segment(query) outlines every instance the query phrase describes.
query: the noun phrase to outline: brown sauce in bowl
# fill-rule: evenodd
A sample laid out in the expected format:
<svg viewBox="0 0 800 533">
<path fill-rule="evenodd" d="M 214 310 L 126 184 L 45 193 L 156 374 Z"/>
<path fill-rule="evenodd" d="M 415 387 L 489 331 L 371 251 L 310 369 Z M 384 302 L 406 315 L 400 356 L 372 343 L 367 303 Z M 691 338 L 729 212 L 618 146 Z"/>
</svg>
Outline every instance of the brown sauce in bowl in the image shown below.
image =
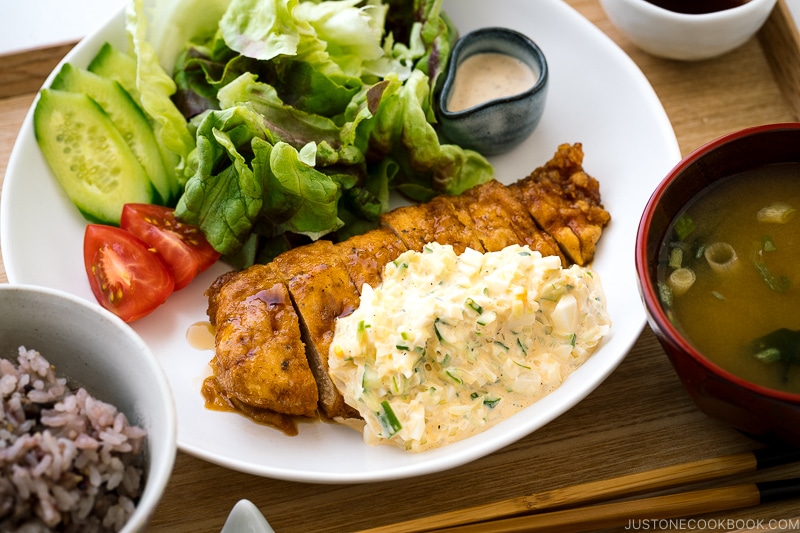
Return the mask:
<svg viewBox="0 0 800 533">
<path fill-rule="evenodd" d="M 647 2 L 657 6 L 677 13 L 690 14 L 704 14 L 727 10 L 743 5 L 750 0 L 646 0 Z"/>
</svg>

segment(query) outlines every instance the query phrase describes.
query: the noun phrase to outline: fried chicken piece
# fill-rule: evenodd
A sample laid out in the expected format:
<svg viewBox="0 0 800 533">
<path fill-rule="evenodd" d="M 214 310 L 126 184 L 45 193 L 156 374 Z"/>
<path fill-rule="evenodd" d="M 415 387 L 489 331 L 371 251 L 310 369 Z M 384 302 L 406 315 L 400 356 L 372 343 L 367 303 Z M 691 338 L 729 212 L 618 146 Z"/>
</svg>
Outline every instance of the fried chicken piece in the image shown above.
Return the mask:
<svg viewBox="0 0 800 533">
<path fill-rule="evenodd" d="M 306 359 L 297 314 L 280 275 L 273 265 L 257 265 L 248 269 L 223 275 L 208 289 L 209 303 L 208 312 L 211 323 L 216 327 L 215 356 L 211 363 L 217 388 L 235 404 L 240 403 L 289 415 L 313 416 L 317 409 L 318 395 L 316 382 Z"/>
<path fill-rule="evenodd" d="M 580 265 L 586 265 L 592 261 L 598 241 L 604 228 L 610 220 L 610 214 L 603 208 L 600 197 L 599 182 L 585 172 L 582 167 L 583 157 L 582 144 L 561 144 L 553 158 L 543 166 L 536 169 L 527 177 L 509 186 L 510 192 L 524 204 L 540 228 L 553 237 L 567 258 Z"/>
<path fill-rule="evenodd" d="M 291 415 L 295 410 L 308 416 L 317 406 L 327 417 L 343 420 L 359 418 L 357 411 L 346 405 L 328 374 L 328 353 L 338 317 L 347 315 L 358 306 L 362 284 L 379 285 L 384 265 L 408 249 L 420 251 L 427 242 L 450 243 L 459 254 L 469 247 L 479 251 L 500 249 L 511 244 L 526 244 L 545 255 L 559 255 L 565 266 L 573 262 L 584 265 L 593 258 L 597 241 L 610 218 L 600 202 L 598 182 L 582 171 L 582 145 L 561 145 L 552 160 L 508 188 L 495 180 L 474 188 L 459 197 L 440 196 L 425 204 L 399 208 L 382 215 L 380 228 L 336 244 L 323 240 L 282 253 L 269 265 L 256 265 L 242 272 L 223 275 L 209 288 L 209 317 L 217 329 L 216 356 L 212 364 L 219 387 L 242 412 L 254 413 L 266 408 Z M 309 381 L 317 383 L 310 392 Z M 288 397 L 298 393 L 303 399 Z"/>
<path fill-rule="evenodd" d="M 466 191 L 462 196 L 454 197 L 457 205 L 468 211 L 474 220 L 476 231 L 487 251 L 497 251 L 513 244 L 528 245 L 531 249 L 539 251 L 543 256 L 558 255 L 561 259 L 563 265 L 567 264 L 566 259 L 553 238 L 540 230 L 524 205 L 515 198 L 503 184 L 495 179 Z"/>
<path fill-rule="evenodd" d="M 349 418 L 358 416 L 357 411 L 345 403 L 341 395 L 328 374 L 328 354 L 335 330 L 335 319 L 352 313 L 359 305 L 359 295 L 334 244 L 326 240 L 319 240 L 310 244 L 292 249 L 279 255 L 270 263 L 280 274 L 285 281 L 300 320 L 300 327 L 305 343 L 305 354 L 317 383 L 320 407 L 324 415 L 332 419 L 338 417 Z"/>
<path fill-rule="evenodd" d="M 237 412 L 256 422 L 276 428 L 289 436 L 294 436 L 298 434 L 297 420 L 295 416 L 277 412 L 269 409 L 252 406 L 241 401 L 237 398 L 229 395 L 221 386 L 214 375 L 204 380 L 201 392 L 205 399 L 207 408 L 216 410 Z"/>
<path fill-rule="evenodd" d="M 408 249 L 421 251 L 424 245 L 431 242 L 437 242 L 441 244 L 451 244 L 458 255 L 468 247 L 483 252 L 484 248 L 476 234 L 474 224 L 469 214 L 457 210 L 446 196 L 438 196 L 429 202 L 417 205 L 401 207 L 381 215 L 381 226 L 391 228 L 402 240 Z"/>
<path fill-rule="evenodd" d="M 335 245 L 338 250 L 352 281 L 360 293 L 364 284 L 368 284 L 375 289 L 381 282 L 384 266 L 407 250 L 405 244 L 390 228 L 382 227 L 352 237 Z"/>
</svg>

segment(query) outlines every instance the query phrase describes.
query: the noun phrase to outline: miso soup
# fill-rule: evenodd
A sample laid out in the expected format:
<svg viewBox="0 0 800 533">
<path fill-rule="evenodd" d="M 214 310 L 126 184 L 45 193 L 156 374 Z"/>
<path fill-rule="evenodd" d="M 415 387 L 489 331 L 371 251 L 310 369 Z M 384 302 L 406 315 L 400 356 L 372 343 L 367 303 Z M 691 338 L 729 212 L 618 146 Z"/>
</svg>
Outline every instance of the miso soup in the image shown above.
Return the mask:
<svg viewBox="0 0 800 533">
<path fill-rule="evenodd" d="M 800 393 L 800 164 L 787 163 L 767 166 L 726 178 L 707 188 L 672 222 L 660 255 L 658 274 L 660 296 L 673 324 L 708 358 L 729 371 L 753 383 L 787 392 Z"/>
</svg>

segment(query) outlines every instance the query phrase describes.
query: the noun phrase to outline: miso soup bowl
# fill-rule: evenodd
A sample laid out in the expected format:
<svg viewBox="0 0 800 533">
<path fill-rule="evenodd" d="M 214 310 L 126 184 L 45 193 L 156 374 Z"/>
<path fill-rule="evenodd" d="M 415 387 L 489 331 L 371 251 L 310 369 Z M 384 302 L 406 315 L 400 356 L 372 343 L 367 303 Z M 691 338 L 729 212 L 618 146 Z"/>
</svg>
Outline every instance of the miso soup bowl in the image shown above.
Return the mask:
<svg viewBox="0 0 800 533">
<path fill-rule="evenodd" d="M 94 303 L 62 291 L 38 286 L 2 283 L 0 287 L 0 358 L 16 361 L 20 346 L 37 351 L 55 368 L 56 376 L 66 378 L 71 388 L 82 386 L 93 398 L 114 406 L 125 415 L 130 423 L 143 428 L 146 432 L 143 454 L 143 480 L 142 493 L 132 513 L 119 531 L 123 533 L 144 532 L 163 494 L 171 475 L 177 451 L 176 437 L 176 414 L 171 389 L 158 361 L 146 344 L 131 327 L 113 314 Z"/>
<path fill-rule="evenodd" d="M 527 139 L 537 127 L 544 113 L 549 77 L 545 54 L 531 38 L 515 30 L 502 27 L 486 27 L 471 32 L 459 38 L 452 50 L 443 86 L 437 95 L 437 118 L 444 140 L 478 152 L 484 155 L 496 155 L 508 152 Z M 448 104 L 456 85 L 459 66 L 468 58 L 479 53 L 496 53 L 506 55 L 519 60 L 533 71 L 535 81 L 528 89 L 513 95 L 489 99 L 465 109 L 451 110 Z"/>
<path fill-rule="evenodd" d="M 680 13 L 662 8 L 644 0 L 599 0 L 610 21 L 637 46 L 646 52 L 662 58 L 689 61 L 707 60 L 731 51 L 745 43 L 759 30 L 776 4 L 776 0 L 749 0 L 744 4 L 724 10 L 701 14 Z M 690 4 L 691 0 L 684 3 Z"/>
<path fill-rule="evenodd" d="M 728 134 L 701 147 L 688 155 L 672 169 L 655 190 L 644 210 L 637 233 L 635 258 L 640 294 L 645 307 L 649 325 L 654 332 L 689 395 L 700 410 L 710 417 L 724 422 L 746 434 L 761 441 L 800 446 L 800 395 L 781 392 L 751 383 L 721 368 L 698 351 L 670 321 L 661 303 L 657 286 L 657 263 L 661 244 L 666 237 L 671 222 L 687 203 L 705 188 L 730 175 L 774 163 L 800 162 L 800 122 L 759 126 Z"/>
</svg>

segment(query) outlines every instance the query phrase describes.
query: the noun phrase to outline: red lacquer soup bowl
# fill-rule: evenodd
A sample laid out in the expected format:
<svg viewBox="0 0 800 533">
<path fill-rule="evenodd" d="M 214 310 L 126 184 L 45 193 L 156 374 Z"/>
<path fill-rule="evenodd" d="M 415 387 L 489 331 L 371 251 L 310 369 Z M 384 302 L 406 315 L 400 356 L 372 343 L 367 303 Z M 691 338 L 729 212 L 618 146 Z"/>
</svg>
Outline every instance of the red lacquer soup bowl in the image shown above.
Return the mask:
<svg viewBox="0 0 800 533">
<path fill-rule="evenodd" d="M 674 217 L 682 211 L 683 207 L 705 188 L 726 177 L 766 165 L 778 163 L 800 163 L 800 122 L 758 126 L 731 133 L 706 144 L 688 155 L 669 172 L 654 192 L 643 213 L 638 230 L 635 257 L 640 294 L 646 309 L 648 322 L 660 342 L 686 390 L 701 411 L 711 417 L 722 421 L 759 440 L 800 446 L 800 395 L 781 391 L 754 384 L 724 369 L 704 356 L 669 318 L 660 298 L 657 275 L 660 251 Z M 727 331 L 718 331 L 717 335 L 725 335 Z M 800 291 L 800 285 L 790 290 Z"/>
</svg>

